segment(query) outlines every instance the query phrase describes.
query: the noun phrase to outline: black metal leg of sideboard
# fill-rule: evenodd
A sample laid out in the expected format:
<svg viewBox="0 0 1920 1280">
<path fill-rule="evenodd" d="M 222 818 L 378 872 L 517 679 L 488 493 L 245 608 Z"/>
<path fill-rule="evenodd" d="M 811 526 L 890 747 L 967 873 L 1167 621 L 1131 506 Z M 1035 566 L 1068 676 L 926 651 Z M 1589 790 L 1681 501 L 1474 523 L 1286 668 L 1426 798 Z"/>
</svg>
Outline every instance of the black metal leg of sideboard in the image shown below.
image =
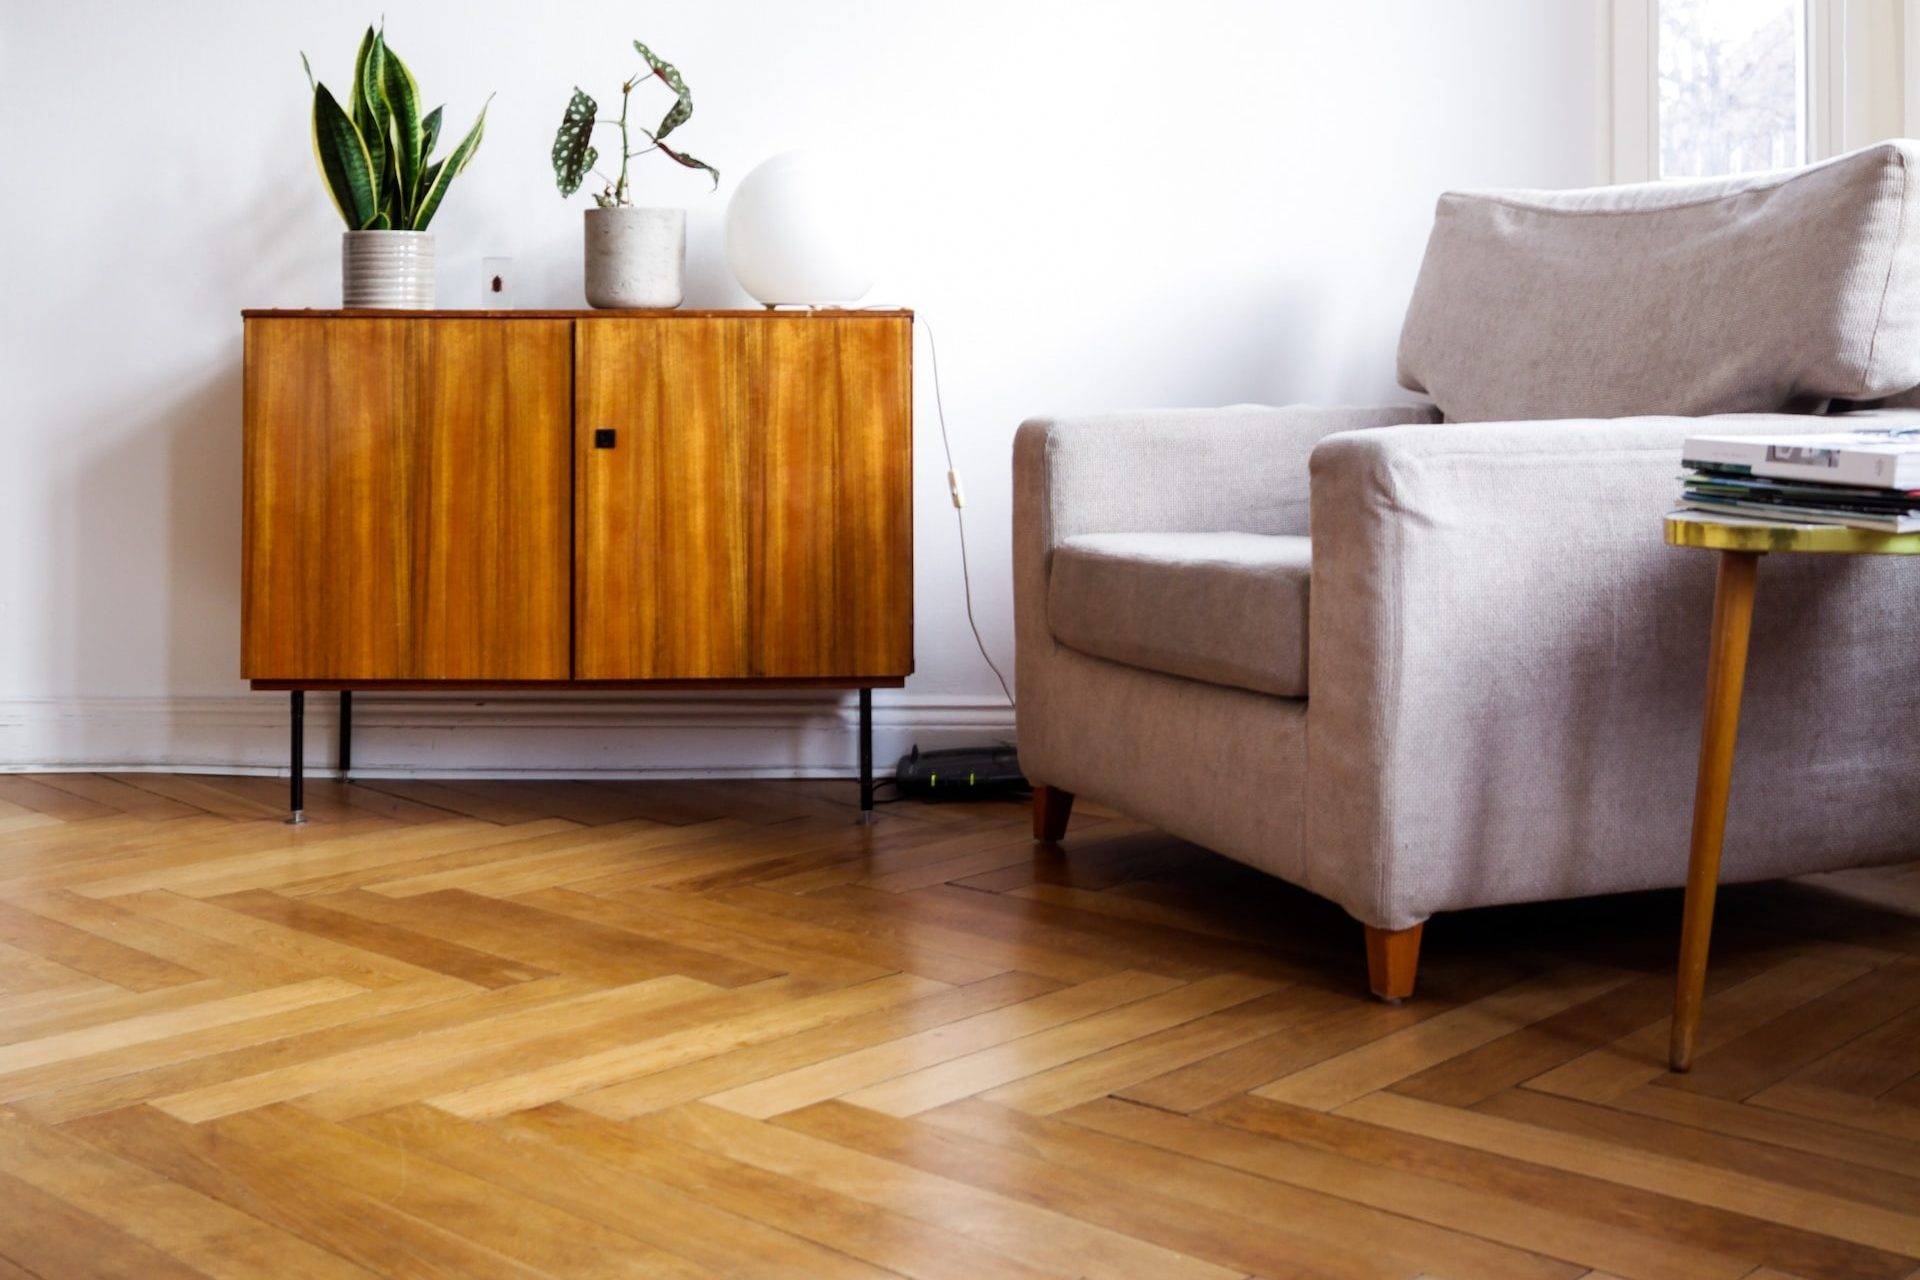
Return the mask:
<svg viewBox="0 0 1920 1280">
<path fill-rule="evenodd" d="M 863 824 L 873 822 L 872 711 L 872 690 L 862 687 L 859 691 L 859 756 L 860 778 L 860 820 Z"/>
<path fill-rule="evenodd" d="M 350 772 L 352 753 L 352 690 L 341 690 L 339 696 L 338 739 L 337 746 L 337 767 L 343 781 Z"/>
<path fill-rule="evenodd" d="M 304 776 L 304 690 L 293 690 L 290 696 L 290 813 L 286 823 L 297 825 L 305 822 L 303 810 Z"/>
</svg>

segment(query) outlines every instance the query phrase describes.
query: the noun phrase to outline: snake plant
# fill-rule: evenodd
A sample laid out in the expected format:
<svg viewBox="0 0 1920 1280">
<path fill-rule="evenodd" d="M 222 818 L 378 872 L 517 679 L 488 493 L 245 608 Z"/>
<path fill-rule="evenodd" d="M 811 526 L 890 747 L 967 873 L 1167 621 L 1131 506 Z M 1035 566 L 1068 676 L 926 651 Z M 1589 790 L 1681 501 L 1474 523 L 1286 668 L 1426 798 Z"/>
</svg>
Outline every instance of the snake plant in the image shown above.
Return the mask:
<svg viewBox="0 0 1920 1280">
<path fill-rule="evenodd" d="M 441 130 L 443 107 L 422 115 L 417 84 L 403 61 L 385 42 L 384 31 L 368 27 L 356 57 L 350 105 L 343 107 L 324 83 L 317 82 L 303 52 L 302 59 L 314 97 L 312 128 L 316 159 L 332 199 L 350 230 L 425 231 L 436 213 L 450 184 L 465 168 L 482 141 L 486 106 L 457 146 L 440 161 L 429 160 Z"/>
<path fill-rule="evenodd" d="M 623 82 L 621 112 L 617 122 L 621 137 L 619 178 L 611 179 L 593 168 L 599 156 L 591 141 L 592 130 L 599 124 L 613 124 L 597 120 L 598 106 L 594 99 L 576 86 L 553 143 L 552 158 L 558 189 L 564 197 L 577 192 L 588 172 L 595 172 L 608 185 L 593 198 L 601 208 L 629 205 L 628 162 L 638 156 L 656 150 L 681 166 L 708 172 L 717 188 L 720 174 L 715 168 L 662 141 L 693 115 L 692 95 L 679 71 L 652 52 L 646 45 L 636 39 L 632 44 L 649 69 Z M 628 112 L 631 95 L 638 86 L 656 78 L 675 93 L 675 103 L 652 132 L 636 124 L 631 127 L 650 144 L 638 151 L 630 150 Z"/>
</svg>

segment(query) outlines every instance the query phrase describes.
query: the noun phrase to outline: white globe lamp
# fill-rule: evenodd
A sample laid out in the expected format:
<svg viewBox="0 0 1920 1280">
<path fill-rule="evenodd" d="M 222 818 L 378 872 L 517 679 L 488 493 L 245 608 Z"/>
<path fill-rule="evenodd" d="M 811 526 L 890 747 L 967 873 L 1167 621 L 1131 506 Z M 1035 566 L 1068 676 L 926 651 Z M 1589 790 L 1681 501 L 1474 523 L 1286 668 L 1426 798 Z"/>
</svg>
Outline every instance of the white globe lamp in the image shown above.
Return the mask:
<svg viewBox="0 0 1920 1280">
<path fill-rule="evenodd" d="M 760 164 L 743 179 L 730 200 L 726 218 L 726 250 L 729 267 L 743 288 L 763 305 L 851 305 L 871 291 L 878 272 L 874 258 L 879 231 L 873 194 L 859 170 L 837 153 L 810 150 L 783 153 Z"/>
</svg>

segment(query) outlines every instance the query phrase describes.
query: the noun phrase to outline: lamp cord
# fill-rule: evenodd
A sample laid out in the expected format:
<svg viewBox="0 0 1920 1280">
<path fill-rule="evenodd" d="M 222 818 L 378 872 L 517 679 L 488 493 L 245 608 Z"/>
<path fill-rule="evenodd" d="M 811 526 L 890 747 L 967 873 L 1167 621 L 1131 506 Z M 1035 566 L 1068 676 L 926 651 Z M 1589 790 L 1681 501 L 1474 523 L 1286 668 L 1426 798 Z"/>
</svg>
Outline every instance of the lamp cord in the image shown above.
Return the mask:
<svg viewBox="0 0 1920 1280">
<path fill-rule="evenodd" d="M 954 465 L 941 390 L 938 353 L 933 327 L 922 317 L 915 317 L 926 333 L 931 360 L 937 416 L 948 473 L 950 493 L 955 511 L 959 539 L 966 618 L 981 656 L 998 681 L 1010 708 L 1015 707 L 1015 700 L 1005 677 L 989 652 L 976 621 L 971 585 L 963 499 L 958 473 Z"/>
</svg>

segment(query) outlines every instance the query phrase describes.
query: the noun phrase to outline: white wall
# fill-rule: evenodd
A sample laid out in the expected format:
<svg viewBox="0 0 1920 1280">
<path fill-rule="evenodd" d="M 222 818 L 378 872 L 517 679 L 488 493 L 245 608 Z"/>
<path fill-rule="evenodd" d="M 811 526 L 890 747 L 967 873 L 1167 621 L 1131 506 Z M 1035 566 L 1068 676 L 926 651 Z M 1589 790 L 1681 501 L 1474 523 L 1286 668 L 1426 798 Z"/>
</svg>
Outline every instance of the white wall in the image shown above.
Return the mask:
<svg viewBox="0 0 1920 1280">
<path fill-rule="evenodd" d="M 480 257 L 514 258 L 521 305 L 580 306 L 580 198 L 558 199 L 547 159 L 554 126 L 574 82 L 608 102 L 634 64 L 628 41 L 638 35 L 684 69 L 697 101 L 683 144 L 725 171 L 721 189 L 663 162 L 638 169 L 641 201 L 689 206 L 689 303 L 742 305 L 721 257 L 720 222 L 732 185 L 762 158 L 799 144 L 852 143 L 866 154 L 897 202 L 900 249 L 872 299 L 911 303 L 938 332 L 955 453 L 967 480 L 977 602 L 988 643 L 1011 666 L 1008 447 L 1018 421 L 1037 412 L 1223 403 L 1394 400 L 1393 346 L 1436 192 L 1448 185 L 1586 185 L 1607 175 L 1606 0 L 1211 0 L 1207 2 L 756 0 L 663 4 L 383 0 L 388 33 L 457 137 L 487 92 L 497 90 L 485 144 L 436 220 L 442 305 L 477 305 Z M 283 760 L 283 697 L 247 694 L 238 678 L 240 308 L 337 305 L 338 224 L 312 164 L 301 49 L 325 81 L 346 82 L 359 30 L 382 6 L 235 0 L 9 2 L 0 7 L 0 478 L 0 765 L 273 765 Z M 789 695 L 776 699 L 675 699 L 662 721 L 603 703 L 368 700 L 359 760 L 386 769 L 835 769 L 852 757 L 840 699 Z M 906 743 L 1007 733 L 1011 722 L 966 630 L 923 345 L 916 430 L 918 674 L 904 692 L 879 695 L 882 760 Z"/>
</svg>

